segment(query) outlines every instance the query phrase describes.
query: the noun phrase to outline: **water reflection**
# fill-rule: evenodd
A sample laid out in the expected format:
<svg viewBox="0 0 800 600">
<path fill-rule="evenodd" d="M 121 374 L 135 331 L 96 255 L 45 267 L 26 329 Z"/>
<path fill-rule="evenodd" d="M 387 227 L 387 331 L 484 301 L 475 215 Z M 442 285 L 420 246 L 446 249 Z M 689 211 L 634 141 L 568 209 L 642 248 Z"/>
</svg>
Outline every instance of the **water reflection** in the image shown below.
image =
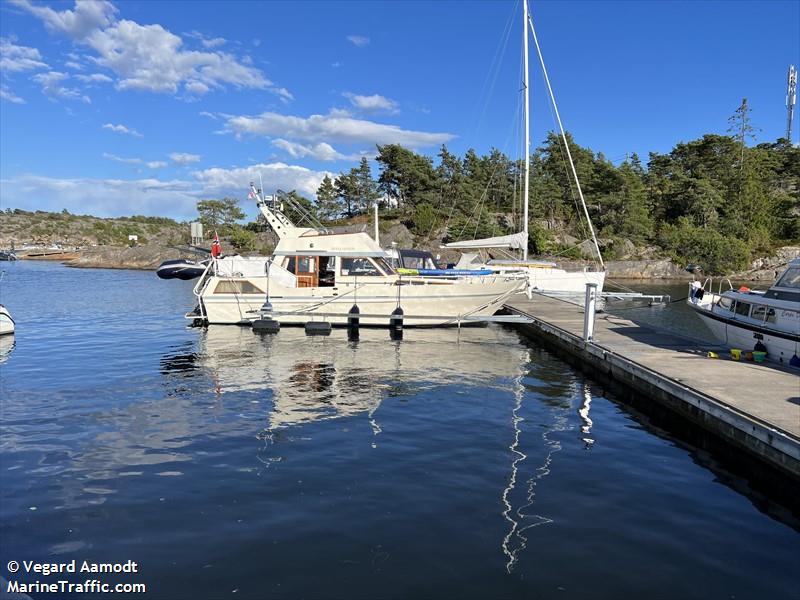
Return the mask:
<svg viewBox="0 0 800 600">
<path fill-rule="evenodd" d="M 330 337 L 308 337 L 300 328 L 284 328 L 278 335 L 260 335 L 239 327 L 212 326 L 202 333 L 198 352 L 178 355 L 164 360 L 168 366 L 176 364 L 183 373 L 199 366 L 211 375 L 217 392 L 223 394 L 246 391 L 269 395 L 272 405 L 266 417 L 268 431 L 329 419 L 365 413 L 376 436 L 381 431 L 377 411 L 383 399 L 442 384 L 485 385 L 501 386 L 514 377 L 525 357 L 525 350 L 514 336 L 499 328 L 451 330 L 414 330 L 407 332 L 404 341 L 390 341 L 384 330 L 363 330 L 358 341 L 347 341 L 345 330 L 335 330 Z"/>
<path fill-rule="evenodd" d="M 4 363 L 8 360 L 12 353 L 16 344 L 15 337 L 12 333 L 12 335 L 6 335 L 0 336 L 0 364 Z"/>
</svg>

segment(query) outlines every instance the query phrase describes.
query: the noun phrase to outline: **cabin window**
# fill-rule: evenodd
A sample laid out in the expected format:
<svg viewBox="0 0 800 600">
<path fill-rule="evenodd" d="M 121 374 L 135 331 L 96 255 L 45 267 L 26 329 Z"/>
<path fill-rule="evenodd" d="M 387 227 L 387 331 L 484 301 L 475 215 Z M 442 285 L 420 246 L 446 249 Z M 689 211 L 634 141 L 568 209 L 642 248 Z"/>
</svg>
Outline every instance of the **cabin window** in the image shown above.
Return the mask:
<svg viewBox="0 0 800 600">
<path fill-rule="evenodd" d="M 390 275 L 394 273 L 394 269 L 392 267 L 386 259 L 379 257 L 373 259 L 380 269 L 383 270 L 383 274 Z"/>
<path fill-rule="evenodd" d="M 292 274 L 296 274 L 296 270 L 295 257 L 288 257 L 288 261 L 286 265 L 286 269 Z"/>
<path fill-rule="evenodd" d="M 335 257 L 321 256 L 319 259 L 319 280 L 318 282 L 320 287 L 329 287 L 335 285 Z"/>
<path fill-rule="evenodd" d="M 213 294 L 263 294 L 264 292 L 257 286 L 247 280 L 223 280 L 218 282 Z"/>
<path fill-rule="evenodd" d="M 737 301 L 735 307 L 735 313 L 742 316 L 748 316 L 750 311 L 751 304 L 745 302 Z"/>
<path fill-rule="evenodd" d="M 800 267 L 789 267 L 774 286 L 777 287 L 800 289 Z"/>
<path fill-rule="evenodd" d="M 362 257 L 355 258 L 341 258 L 341 274 L 344 276 L 380 276 L 381 274 L 376 267 L 368 258 Z"/>
<path fill-rule="evenodd" d="M 315 261 L 314 257 L 297 257 L 297 273 L 315 273 Z"/>
<path fill-rule="evenodd" d="M 776 323 L 776 312 L 774 308 L 769 307 L 762 305 L 754 305 L 751 312 L 751 318 L 755 319 L 759 321 L 770 323 Z"/>
<path fill-rule="evenodd" d="M 732 310 L 733 302 L 733 300 L 729 298 L 725 297 L 721 297 L 718 301 L 717 305 L 726 310 Z"/>
</svg>

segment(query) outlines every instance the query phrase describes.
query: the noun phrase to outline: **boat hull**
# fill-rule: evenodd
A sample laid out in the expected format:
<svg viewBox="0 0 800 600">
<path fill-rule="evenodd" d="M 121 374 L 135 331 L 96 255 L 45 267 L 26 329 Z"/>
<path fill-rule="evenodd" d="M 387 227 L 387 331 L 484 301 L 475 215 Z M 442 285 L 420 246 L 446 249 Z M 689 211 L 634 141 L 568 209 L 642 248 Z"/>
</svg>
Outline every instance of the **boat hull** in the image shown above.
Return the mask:
<svg viewBox="0 0 800 600">
<path fill-rule="evenodd" d="M 270 302 L 273 308 L 272 317 L 282 324 L 304 324 L 310 321 L 326 321 L 334 325 L 346 325 L 349 311 L 354 304 L 358 305 L 360 325 L 389 327 L 391 314 L 398 306 L 398 286 L 391 284 L 360 285 L 357 291 L 352 285 L 340 285 L 335 288 L 288 288 L 270 281 Z M 502 308 L 503 300 L 520 289 L 520 281 L 511 279 L 490 277 L 481 281 L 457 282 L 410 282 L 400 286 L 399 304 L 403 311 L 403 326 L 436 326 L 459 325 L 459 316 L 490 316 Z M 209 324 L 247 324 L 258 318 L 266 298 L 265 294 L 213 294 L 218 282 L 225 278 L 211 277 L 200 296 L 203 311 Z M 251 278 L 246 281 L 266 290 L 266 278 Z"/>
<path fill-rule="evenodd" d="M 15 325 L 14 321 L 6 309 L 0 306 L 0 335 L 6 335 L 13 334 L 15 330 Z"/>
</svg>

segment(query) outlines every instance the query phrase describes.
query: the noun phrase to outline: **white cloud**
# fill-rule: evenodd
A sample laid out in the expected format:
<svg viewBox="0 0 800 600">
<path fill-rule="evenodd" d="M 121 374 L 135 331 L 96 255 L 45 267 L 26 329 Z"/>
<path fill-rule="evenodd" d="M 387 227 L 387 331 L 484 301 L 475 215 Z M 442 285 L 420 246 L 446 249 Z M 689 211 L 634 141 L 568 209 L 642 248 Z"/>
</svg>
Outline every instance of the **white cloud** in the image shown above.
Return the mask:
<svg viewBox="0 0 800 600">
<path fill-rule="evenodd" d="M 433 133 L 402 129 L 395 125 L 388 125 L 362 119 L 357 119 L 337 113 L 326 115 L 312 115 L 307 118 L 279 114 L 272 112 L 266 112 L 256 116 L 226 116 L 226 130 L 238 135 L 245 134 L 295 139 L 307 142 L 385 144 L 394 143 L 413 148 L 437 146 L 452 140 L 455 136 L 448 133 Z"/>
<path fill-rule="evenodd" d="M 223 45 L 227 43 L 226 39 L 221 37 L 209 38 L 200 32 L 194 30 L 184 34 L 186 36 L 200 41 L 204 48 L 214 48 Z"/>
<path fill-rule="evenodd" d="M 74 77 L 79 80 L 87 83 L 98 82 L 112 82 L 112 79 L 106 75 L 98 73 L 93 73 L 95 74 L 85 75 L 79 74 Z"/>
<path fill-rule="evenodd" d="M 6 85 L 2 84 L 0 87 L 0 99 L 10 102 L 20 104 L 24 104 L 25 100 L 20 97 L 15 95 Z"/>
<path fill-rule="evenodd" d="M 205 48 L 214 48 L 218 46 L 226 44 L 226 39 L 219 37 L 211 39 L 203 39 L 201 43 L 202 43 Z"/>
<path fill-rule="evenodd" d="M 285 88 L 273 88 L 271 91 L 278 96 L 283 103 L 286 104 L 291 101 L 294 100 L 294 96 Z"/>
<path fill-rule="evenodd" d="M 141 164 L 143 161 L 139 158 L 125 158 L 117 156 L 113 154 L 103 152 L 102 157 L 114 161 L 127 164 Z"/>
<path fill-rule="evenodd" d="M 218 116 L 213 113 L 206 111 L 202 111 L 198 113 L 201 116 L 207 117 L 213 119 L 213 120 L 217 120 Z"/>
<path fill-rule="evenodd" d="M 189 81 L 184 86 L 187 91 L 194 94 L 199 95 L 203 95 L 211 90 L 207 85 L 199 81 Z"/>
<path fill-rule="evenodd" d="M 165 168 L 167 165 L 167 163 L 163 161 L 150 161 L 146 163 L 148 168 L 155 169 Z"/>
<path fill-rule="evenodd" d="M 38 49 L 31 47 L 17 45 L 7 38 L 0 38 L 0 70 L 7 72 L 17 72 L 44 68 L 48 68 L 47 64 L 43 62 L 42 57 Z"/>
<path fill-rule="evenodd" d="M 342 64 L 338 61 L 334 61 L 336 62 L 331 63 L 331 67 L 335 68 L 339 68 L 341 65 Z"/>
<path fill-rule="evenodd" d="M 393 114 L 398 112 L 398 103 L 393 100 L 377 94 L 368 96 L 355 94 L 348 92 L 341 94 L 350 100 L 351 104 L 361 110 L 367 112 L 388 112 Z"/>
<path fill-rule="evenodd" d="M 138 214 L 158 216 L 168 215 L 180 219 L 188 219 L 196 217 L 196 202 L 203 195 L 197 183 L 190 181 L 162 181 L 152 178 L 133 180 L 78 178 L 72 179 L 60 179 L 30 175 L 24 175 L 0 181 L 0 190 L 6 206 L 30 210 L 42 210 L 59 211 L 64 208 L 74 213 L 94 215 L 104 217 Z"/>
<path fill-rule="evenodd" d="M 250 181 L 258 181 L 261 174 L 266 189 L 273 190 L 279 189 L 288 190 L 297 190 L 300 194 L 310 197 L 314 197 L 325 175 L 334 176 L 334 174 L 324 171 L 314 171 L 304 167 L 277 162 L 256 164 L 248 167 L 237 167 L 229 169 L 217 168 L 212 168 L 194 172 L 193 175 L 202 185 L 204 192 L 219 195 L 230 194 L 235 196 L 241 195 Z"/>
<path fill-rule="evenodd" d="M 227 52 L 184 50 L 182 38 L 157 24 L 143 25 L 130 20 L 116 20 L 116 7 L 107 2 L 76 0 L 74 10 L 56 11 L 48 7 L 33 4 L 28 0 L 14 0 L 16 4 L 43 20 L 48 29 L 67 34 L 79 43 L 87 45 L 97 53 L 88 59 L 110 70 L 117 76 L 116 89 L 176 94 L 181 87 L 190 94 L 201 94 L 230 85 L 238 88 L 263 89 L 274 93 L 284 100 L 291 95 L 285 88 L 275 86 L 262 72 Z M 223 38 L 201 39 L 207 48 L 214 48 L 224 42 Z"/>
<path fill-rule="evenodd" d="M 259 70 L 239 63 L 233 55 L 221 52 L 182 51 L 182 39 L 159 25 L 142 26 L 132 21 L 123 20 L 108 28 L 94 32 L 87 40 L 89 44 L 100 55 L 94 60 L 99 64 L 114 71 L 119 78 L 117 86 L 121 90 L 130 89 L 164 93 L 176 93 L 181 85 L 201 83 L 208 89 L 230 84 L 239 87 L 266 89 L 273 86 Z"/>
<path fill-rule="evenodd" d="M 362 47 L 368 45 L 370 42 L 370 38 L 365 36 L 359 35 L 349 35 L 345 38 L 353 44 L 358 47 Z"/>
<path fill-rule="evenodd" d="M 198 162 L 202 159 L 200 155 L 185 153 L 179 153 L 175 152 L 168 155 L 173 162 L 182 166 L 185 166 L 192 163 Z"/>
<path fill-rule="evenodd" d="M 105 27 L 111 24 L 115 18 L 117 10 L 111 3 L 104 0 L 76 0 L 74 10 L 55 11 L 51 8 L 33 3 L 28 0 L 10 0 L 16 5 L 28 11 L 41 19 L 49 30 L 65 34 L 75 39 L 82 39 L 99 28 Z"/>
<path fill-rule="evenodd" d="M 144 136 L 134 129 L 125 126 L 121 124 L 115 124 L 107 123 L 102 126 L 102 128 L 115 132 L 141 138 Z"/>
<path fill-rule="evenodd" d="M 61 72 L 49 71 L 50 72 L 36 74 L 31 78 L 42 86 L 42 90 L 44 94 L 53 98 L 60 98 L 70 100 L 79 100 L 87 103 L 91 103 L 90 98 L 77 89 L 64 86 L 62 83 L 69 78 L 69 75 Z"/>
<path fill-rule="evenodd" d="M 0 190 L 5 206 L 30 210 L 60 211 L 63 207 L 76 214 L 91 214 L 104 217 L 138 214 L 170 217 L 188 220 L 196 217 L 196 203 L 201 198 L 226 196 L 245 197 L 248 181 L 258 181 L 260 173 L 267 189 L 297 190 L 301 194 L 313 198 L 325 174 L 334 177 L 334 173 L 313 171 L 304 167 L 279 163 L 270 163 L 228 169 L 216 168 L 193 172 L 192 179 L 163 181 L 153 178 L 130 180 L 85 178 L 61 179 L 31 175 L 26 175 L 0 180 Z"/>
<path fill-rule="evenodd" d="M 329 144 L 322 142 L 312 145 L 305 145 L 281 139 L 272 140 L 273 145 L 287 152 L 293 158 L 303 158 L 308 157 L 322 161 L 347 160 L 355 160 L 359 159 L 361 155 L 346 155 L 337 151 Z"/>
</svg>

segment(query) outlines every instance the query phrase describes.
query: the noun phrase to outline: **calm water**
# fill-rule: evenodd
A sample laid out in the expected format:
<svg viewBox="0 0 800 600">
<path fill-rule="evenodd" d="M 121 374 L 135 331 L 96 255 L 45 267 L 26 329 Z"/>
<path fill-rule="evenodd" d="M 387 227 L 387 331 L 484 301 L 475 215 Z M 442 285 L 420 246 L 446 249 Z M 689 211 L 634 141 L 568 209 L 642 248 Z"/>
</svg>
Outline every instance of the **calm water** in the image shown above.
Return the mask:
<svg viewBox="0 0 800 600">
<path fill-rule="evenodd" d="M 105 577 L 107 582 L 146 582 L 150 598 L 584 598 L 641 597 L 710 598 L 797 598 L 800 535 L 791 516 L 779 520 L 758 510 L 753 501 L 720 481 L 690 449 L 641 424 L 600 387 L 512 331 L 496 327 L 455 331 L 408 330 L 402 343 L 389 342 L 387 331 L 364 331 L 358 344 L 348 343 L 342 330 L 327 338 L 306 338 L 302 330 L 288 329 L 264 339 L 238 327 L 187 328 L 181 314 L 192 307 L 191 282 L 161 281 L 147 272 L 68 269 L 51 263 L 7 263 L 0 299 L 18 320 L 16 340 L 1 340 L 0 393 L 0 574 L 9 579 L 8 560 L 138 561 L 140 575 Z"/>
</svg>

